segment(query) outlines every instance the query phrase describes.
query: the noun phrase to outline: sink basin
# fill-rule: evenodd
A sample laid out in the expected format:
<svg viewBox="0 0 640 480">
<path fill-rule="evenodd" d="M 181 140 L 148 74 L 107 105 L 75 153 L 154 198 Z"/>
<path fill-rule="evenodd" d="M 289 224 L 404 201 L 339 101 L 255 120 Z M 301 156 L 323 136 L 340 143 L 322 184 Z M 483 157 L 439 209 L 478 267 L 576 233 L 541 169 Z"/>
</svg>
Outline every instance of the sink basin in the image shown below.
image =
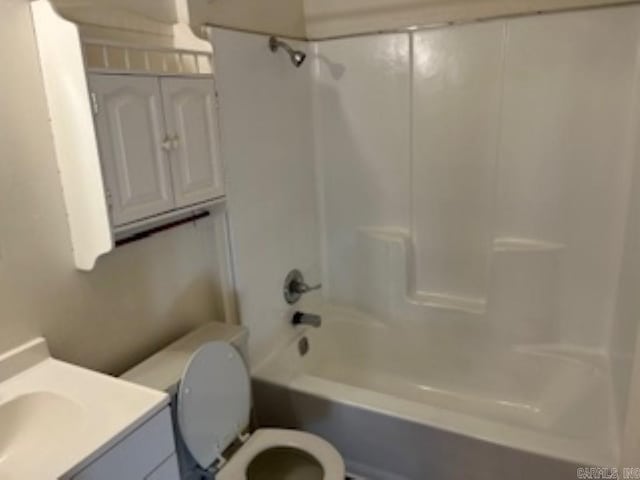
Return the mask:
<svg viewBox="0 0 640 480">
<path fill-rule="evenodd" d="M 36 338 L 7 352 L 0 352 L 0 480 L 69 480 L 137 428 L 139 424 L 154 415 L 168 404 L 168 396 L 164 393 L 142 388 L 119 379 L 51 358 L 46 342 L 43 338 Z"/>
<path fill-rule="evenodd" d="M 27 458 L 40 462 L 47 462 L 55 456 L 64 445 L 62 439 L 75 436 L 82 427 L 84 415 L 83 408 L 77 403 L 70 399 L 58 394 L 50 392 L 33 392 L 20 395 L 0 404 L 0 465 L 0 472 L 14 463 L 23 463 Z"/>
</svg>

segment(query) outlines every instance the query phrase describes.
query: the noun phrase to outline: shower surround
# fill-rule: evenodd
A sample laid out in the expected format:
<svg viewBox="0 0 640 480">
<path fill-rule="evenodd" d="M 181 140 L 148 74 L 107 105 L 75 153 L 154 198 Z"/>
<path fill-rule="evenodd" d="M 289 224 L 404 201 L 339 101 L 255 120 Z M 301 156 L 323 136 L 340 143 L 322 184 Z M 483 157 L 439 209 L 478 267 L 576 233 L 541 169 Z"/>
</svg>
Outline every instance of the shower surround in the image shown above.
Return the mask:
<svg viewBox="0 0 640 480">
<path fill-rule="evenodd" d="M 234 136 L 231 130 L 244 127 L 237 113 L 241 108 L 304 143 L 297 161 L 313 172 L 313 186 L 307 178 L 304 202 L 315 192 L 320 255 L 307 261 L 320 264 L 323 278 L 324 327 L 310 339 L 312 356 L 287 369 L 280 352 L 261 362 L 275 346 L 291 340 L 287 309 L 274 318 L 264 318 L 256 304 L 240 304 L 245 324 L 259 331 L 252 348 L 260 382 L 304 393 L 337 402 L 356 406 L 501 445 L 577 463 L 618 464 L 619 443 L 626 412 L 640 300 L 640 224 L 634 205 L 640 204 L 640 174 L 637 170 L 639 6 L 629 6 L 487 21 L 455 26 L 306 43 L 307 62 L 297 71 L 281 57 L 277 66 L 264 67 L 270 56 L 266 37 L 217 29 L 212 34 L 216 55 L 232 231 L 246 212 L 245 194 L 253 168 L 269 168 L 263 163 L 288 151 L 286 144 L 272 144 L 257 127 Z M 278 99 L 294 102 L 299 117 L 280 120 L 278 111 L 285 107 L 260 85 L 259 77 L 269 67 Z M 260 159 L 248 157 L 243 150 L 247 139 L 258 142 Z M 451 412 L 478 419 L 477 423 L 457 422 Z M 299 234 L 300 224 L 290 224 L 291 232 Z M 255 65 L 246 60 L 266 56 Z"/>
</svg>

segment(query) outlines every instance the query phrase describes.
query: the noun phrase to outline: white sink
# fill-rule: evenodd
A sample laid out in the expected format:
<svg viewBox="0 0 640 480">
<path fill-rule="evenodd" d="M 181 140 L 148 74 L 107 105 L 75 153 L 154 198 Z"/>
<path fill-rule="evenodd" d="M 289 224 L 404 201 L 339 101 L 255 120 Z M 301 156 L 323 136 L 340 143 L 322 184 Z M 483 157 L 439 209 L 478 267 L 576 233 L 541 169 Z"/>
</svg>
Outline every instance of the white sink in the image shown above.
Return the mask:
<svg viewBox="0 0 640 480">
<path fill-rule="evenodd" d="M 113 445 L 169 403 L 166 394 L 158 392 L 51 358 L 44 339 L 37 339 L 5 354 L 0 354 L 0 480 L 65 479 L 70 478 Z"/>
<path fill-rule="evenodd" d="M 80 433 L 84 420 L 84 414 L 83 407 L 69 398 L 50 392 L 34 392 L 20 395 L 0 404 L 0 465 L 0 471 L 11 469 L 11 465 L 23 464 L 27 460 L 33 459 L 33 455 L 37 451 L 39 461 L 51 463 L 65 446 L 59 441 L 69 435 L 76 435 Z"/>
</svg>

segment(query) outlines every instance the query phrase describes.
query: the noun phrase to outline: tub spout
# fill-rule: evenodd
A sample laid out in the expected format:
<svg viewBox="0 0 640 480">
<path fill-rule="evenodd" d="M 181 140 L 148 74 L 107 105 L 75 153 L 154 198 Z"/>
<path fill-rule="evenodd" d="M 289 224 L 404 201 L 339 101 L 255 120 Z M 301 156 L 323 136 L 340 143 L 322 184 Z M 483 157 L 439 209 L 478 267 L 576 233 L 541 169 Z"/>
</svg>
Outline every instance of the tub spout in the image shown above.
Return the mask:
<svg viewBox="0 0 640 480">
<path fill-rule="evenodd" d="M 297 310 L 294 314 L 292 318 L 292 325 L 306 325 L 314 327 L 318 329 L 321 325 L 322 320 L 320 315 L 304 313 Z"/>
</svg>

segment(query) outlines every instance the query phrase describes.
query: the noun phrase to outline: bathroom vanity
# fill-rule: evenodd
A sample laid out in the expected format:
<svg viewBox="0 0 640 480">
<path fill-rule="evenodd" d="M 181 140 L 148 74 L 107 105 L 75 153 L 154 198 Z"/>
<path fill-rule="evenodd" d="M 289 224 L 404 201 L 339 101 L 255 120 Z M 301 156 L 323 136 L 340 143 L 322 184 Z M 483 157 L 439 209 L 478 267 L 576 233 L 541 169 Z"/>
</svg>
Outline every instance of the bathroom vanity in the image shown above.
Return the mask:
<svg viewBox="0 0 640 480">
<path fill-rule="evenodd" d="M 4 480 L 46 479 L 75 480 L 111 480 L 115 479 L 140 480 L 178 480 L 179 477 L 167 395 L 51 358 L 45 339 L 37 338 L 0 356 L 0 476 Z"/>
<path fill-rule="evenodd" d="M 165 407 L 158 413 L 146 421 L 127 436 L 113 445 L 103 454 L 94 459 L 76 474 L 64 475 L 62 479 L 83 480 L 112 480 L 116 478 L 125 479 L 168 480 L 179 480 L 179 474 L 172 429 L 169 408 Z"/>
</svg>

